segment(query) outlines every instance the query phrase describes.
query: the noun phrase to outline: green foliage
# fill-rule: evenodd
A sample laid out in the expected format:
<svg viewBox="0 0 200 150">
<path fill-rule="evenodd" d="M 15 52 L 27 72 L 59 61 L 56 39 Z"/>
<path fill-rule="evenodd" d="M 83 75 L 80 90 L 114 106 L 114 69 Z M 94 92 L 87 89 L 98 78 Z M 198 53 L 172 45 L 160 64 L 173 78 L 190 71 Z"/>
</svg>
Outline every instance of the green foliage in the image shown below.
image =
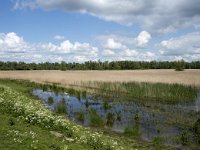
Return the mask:
<svg viewBox="0 0 200 150">
<path fill-rule="evenodd" d="M 104 100 L 103 102 L 103 106 L 104 110 L 107 110 L 111 108 L 111 106 L 109 104 L 108 100 Z"/>
<path fill-rule="evenodd" d="M 163 143 L 163 139 L 159 136 L 158 136 L 154 138 L 152 142 L 153 142 L 153 144 L 157 145 L 161 145 Z"/>
<path fill-rule="evenodd" d="M 124 134 L 127 136 L 134 137 L 138 137 L 140 134 L 139 130 L 139 126 L 136 126 L 132 127 L 126 127 L 124 130 Z"/>
<path fill-rule="evenodd" d="M 59 105 L 56 105 L 54 109 L 57 113 L 62 114 L 66 114 L 67 113 L 66 106 L 61 103 L 57 104 Z"/>
<path fill-rule="evenodd" d="M 100 115 L 97 113 L 95 109 L 90 109 L 90 125 L 94 127 L 100 127 L 104 126 L 104 122 Z"/>
<path fill-rule="evenodd" d="M 53 97 L 49 97 L 47 101 L 49 103 L 47 104 L 51 104 L 50 105 L 54 103 Z"/>
<path fill-rule="evenodd" d="M 182 61 L 178 61 L 176 62 L 176 66 L 175 70 L 178 71 L 183 71 L 185 68 L 185 64 L 184 60 L 180 60 Z"/>
<path fill-rule="evenodd" d="M 64 62 L 58 63 L 50 63 L 48 62 L 36 64 L 36 63 L 13 62 L 4 62 L 0 61 L 0 70 L 63 70 L 61 71 L 70 70 L 126 70 L 145 69 L 174 69 L 178 68 L 183 69 L 181 68 L 185 67 L 185 69 L 200 69 L 200 61 L 190 62 L 184 62 L 184 64 L 180 63 L 180 61 L 170 61 L 172 62 L 166 61 L 159 62 L 157 61 L 149 61 L 151 62 L 143 61 L 114 61 L 110 62 L 106 61 L 103 62 L 99 61 L 88 61 L 84 63 L 68 63 Z"/>
<path fill-rule="evenodd" d="M 76 117 L 79 121 L 84 122 L 85 118 L 84 112 L 83 111 L 80 111 L 76 112 Z"/>
<path fill-rule="evenodd" d="M 115 121 L 115 114 L 110 112 L 107 114 L 107 123 L 106 121 L 107 126 L 112 127 Z"/>
<path fill-rule="evenodd" d="M 120 121 L 121 121 L 121 117 L 122 117 L 121 111 L 120 111 L 116 113 L 117 115 L 117 120 Z"/>
<path fill-rule="evenodd" d="M 151 100 L 165 102 L 169 103 L 184 102 L 190 102 L 196 99 L 197 93 L 197 88 L 190 86 L 178 84 L 157 83 L 136 82 L 106 82 L 94 81 L 92 82 L 88 82 L 82 83 L 82 86 L 89 87 L 94 87 L 96 88 L 95 93 L 98 93 L 106 97 L 119 97 L 134 100 L 132 99 L 139 100 Z M 105 102 L 105 106 L 108 106 Z"/>
<path fill-rule="evenodd" d="M 186 130 L 184 130 L 181 135 L 180 140 L 182 145 L 184 145 L 184 146 L 189 144 L 190 139 L 189 132 Z"/>
<path fill-rule="evenodd" d="M 200 119 L 199 119 L 195 122 L 194 127 L 194 131 L 197 142 L 200 144 Z"/>
</svg>

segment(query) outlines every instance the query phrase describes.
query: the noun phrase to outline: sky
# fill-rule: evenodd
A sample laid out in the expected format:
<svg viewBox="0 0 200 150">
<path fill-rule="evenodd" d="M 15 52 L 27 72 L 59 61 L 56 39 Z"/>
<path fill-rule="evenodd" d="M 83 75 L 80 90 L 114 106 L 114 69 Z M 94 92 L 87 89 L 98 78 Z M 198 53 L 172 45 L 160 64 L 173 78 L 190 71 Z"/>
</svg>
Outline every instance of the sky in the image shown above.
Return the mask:
<svg viewBox="0 0 200 150">
<path fill-rule="evenodd" d="M 186 61 L 200 61 L 200 0 L 134 0 L 0 0 L 0 61 L 23 61 L 28 63 L 33 62 L 37 63 L 42 62 L 59 62 L 63 61 L 68 62 L 72 62 L 99 61 L 119 61 L 123 60 L 140 61 L 176 61 L 182 59 Z"/>
</svg>

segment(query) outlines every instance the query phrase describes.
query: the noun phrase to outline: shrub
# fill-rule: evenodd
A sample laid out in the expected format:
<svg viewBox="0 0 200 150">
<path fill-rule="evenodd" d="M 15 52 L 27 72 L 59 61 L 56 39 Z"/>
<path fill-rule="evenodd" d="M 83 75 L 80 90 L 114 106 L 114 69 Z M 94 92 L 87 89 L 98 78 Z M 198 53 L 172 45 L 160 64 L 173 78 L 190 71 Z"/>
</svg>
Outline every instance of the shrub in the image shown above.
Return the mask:
<svg viewBox="0 0 200 150">
<path fill-rule="evenodd" d="M 178 71 L 183 71 L 185 67 L 185 63 L 184 60 L 180 60 L 182 61 L 177 61 L 176 63 L 175 70 Z"/>
</svg>

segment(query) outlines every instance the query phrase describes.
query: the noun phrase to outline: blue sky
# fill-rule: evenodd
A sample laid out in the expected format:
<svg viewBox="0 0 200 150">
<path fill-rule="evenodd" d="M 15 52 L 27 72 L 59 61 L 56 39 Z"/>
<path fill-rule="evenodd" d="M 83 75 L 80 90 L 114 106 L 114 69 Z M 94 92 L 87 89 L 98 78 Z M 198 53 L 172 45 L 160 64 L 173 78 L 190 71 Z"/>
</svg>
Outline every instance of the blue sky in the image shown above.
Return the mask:
<svg viewBox="0 0 200 150">
<path fill-rule="evenodd" d="M 90 60 L 110 60 L 131 60 L 135 61 L 140 60 L 150 61 L 153 60 L 176 60 L 183 59 L 187 61 L 193 61 L 200 60 L 200 11 L 198 7 L 200 4 L 200 0 L 193 0 L 189 1 L 181 0 L 174 1 L 156 0 L 151 1 L 147 0 L 101 0 L 97 1 L 93 0 L 47 0 L 1 0 L 0 5 L 0 61 L 14 61 L 37 62 L 46 62 L 44 61 L 57 62 L 63 61 L 70 62 L 82 62 Z"/>
</svg>

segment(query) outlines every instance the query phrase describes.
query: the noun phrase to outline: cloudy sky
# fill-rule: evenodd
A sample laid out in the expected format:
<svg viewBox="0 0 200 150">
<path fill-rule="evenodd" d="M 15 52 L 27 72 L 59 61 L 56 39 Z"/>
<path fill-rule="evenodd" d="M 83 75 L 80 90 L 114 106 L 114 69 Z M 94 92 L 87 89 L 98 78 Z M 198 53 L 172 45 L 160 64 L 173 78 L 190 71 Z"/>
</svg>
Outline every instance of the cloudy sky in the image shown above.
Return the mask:
<svg viewBox="0 0 200 150">
<path fill-rule="evenodd" d="M 135 61 L 140 60 L 148 61 L 155 60 L 159 61 L 172 60 L 178 60 L 183 59 L 187 61 L 193 61 L 200 60 L 200 0 L 119 0 L 0 0 L 0 61 L 14 61 L 37 62 L 58 62 L 62 61 L 71 62 L 82 62 L 90 60 L 131 60 Z"/>
</svg>

